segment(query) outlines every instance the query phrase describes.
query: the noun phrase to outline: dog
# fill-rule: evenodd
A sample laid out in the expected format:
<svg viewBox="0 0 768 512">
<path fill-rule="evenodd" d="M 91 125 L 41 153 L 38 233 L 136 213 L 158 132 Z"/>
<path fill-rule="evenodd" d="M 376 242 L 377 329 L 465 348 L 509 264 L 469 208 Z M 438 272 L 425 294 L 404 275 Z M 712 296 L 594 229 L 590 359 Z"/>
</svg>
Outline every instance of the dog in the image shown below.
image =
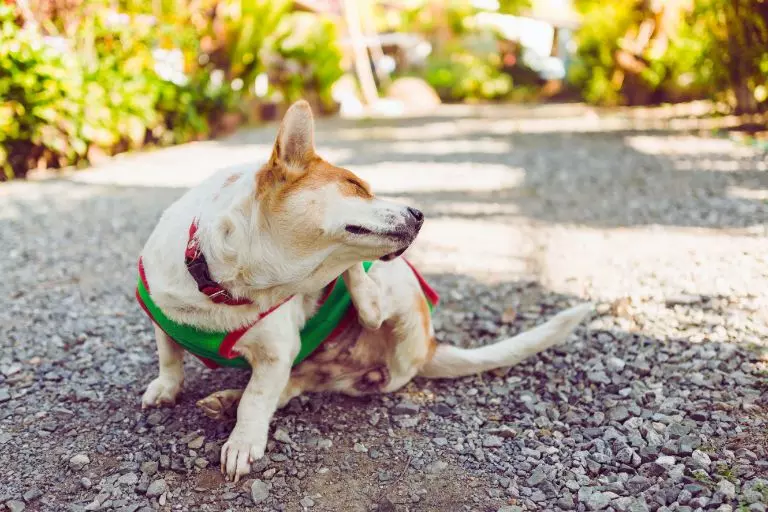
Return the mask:
<svg viewBox="0 0 768 512">
<path fill-rule="evenodd" d="M 284 116 L 269 160 L 256 172 L 219 172 L 184 194 L 163 213 L 140 254 L 137 298 L 154 323 L 160 372 L 143 393 L 142 407 L 172 405 L 183 387 L 183 354 L 189 350 L 211 366 L 230 363 L 252 369 L 245 390 L 222 390 L 198 402 L 206 413 L 217 418 L 229 408 L 237 407 L 237 421 L 221 452 L 221 469 L 227 478 L 236 481 L 250 472 L 250 464 L 265 454 L 270 421 L 277 408 L 304 392 L 336 391 L 352 395 L 396 391 L 415 377 L 454 378 L 512 365 L 564 341 L 593 308 L 587 303 L 563 311 L 534 329 L 485 347 L 468 349 L 437 343 L 430 313 L 440 298 L 402 254 L 418 235 L 425 217 L 417 209 L 375 197 L 368 184 L 348 170 L 329 164 L 315 152 L 313 116 L 309 104 L 302 100 L 292 105 Z"/>
</svg>

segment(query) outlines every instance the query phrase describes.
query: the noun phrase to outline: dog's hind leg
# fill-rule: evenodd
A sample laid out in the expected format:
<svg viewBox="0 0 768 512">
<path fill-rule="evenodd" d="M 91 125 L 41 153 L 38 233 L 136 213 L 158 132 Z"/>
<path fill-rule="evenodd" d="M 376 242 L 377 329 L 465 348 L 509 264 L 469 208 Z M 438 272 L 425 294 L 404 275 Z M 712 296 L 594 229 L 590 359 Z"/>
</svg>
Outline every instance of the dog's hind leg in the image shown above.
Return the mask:
<svg viewBox="0 0 768 512">
<path fill-rule="evenodd" d="M 184 350 L 154 324 L 159 363 L 159 375 L 148 386 L 142 398 L 142 408 L 174 404 L 178 395 L 181 390 L 184 378 L 183 360 Z"/>
<path fill-rule="evenodd" d="M 358 263 L 351 267 L 343 273 L 343 278 L 349 291 L 353 303 L 358 313 L 358 317 L 362 325 L 371 330 L 376 330 L 380 328 L 384 318 L 381 295 L 378 285 L 365 271 L 362 264 Z"/>
<path fill-rule="evenodd" d="M 226 418 L 230 413 L 235 411 L 241 397 L 243 393 L 243 389 L 227 389 L 215 392 L 202 399 L 198 400 L 196 404 L 203 412 L 209 418 L 218 420 Z"/>
<path fill-rule="evenodd" d="M 212 419 L 218 420 L 226 418 L 236 411 L 237 406 L 243 393 L 243 389 L 228 389 L 215 392 L 197 401 L 196 404 L 203 412 L 207 416 Z M 295 383 L 295 379 L 291 379 L 281 395 L 278 404 L 278 408 L 284 407 L 293 398 L 300 395 L 304 390 Z"/>
</svg>

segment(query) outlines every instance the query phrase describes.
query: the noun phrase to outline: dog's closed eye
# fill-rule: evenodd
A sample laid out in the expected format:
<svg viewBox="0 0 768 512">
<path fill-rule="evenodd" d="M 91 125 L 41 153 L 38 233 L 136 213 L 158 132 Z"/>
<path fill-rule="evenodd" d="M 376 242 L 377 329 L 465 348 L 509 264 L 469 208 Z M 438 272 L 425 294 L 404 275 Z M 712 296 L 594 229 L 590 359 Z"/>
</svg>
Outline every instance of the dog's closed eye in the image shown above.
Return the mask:
<svg viewBox="0 0 768 512">
<path fill-rule="evenodd" d="M 361 226 L 355 225 L 347 225 L 346 227 L 345 225 L 345 230 L 353 234 L 362 235 L 368 235 L 373 233 L 372 231 L 368 229 Z"/>
</svg>

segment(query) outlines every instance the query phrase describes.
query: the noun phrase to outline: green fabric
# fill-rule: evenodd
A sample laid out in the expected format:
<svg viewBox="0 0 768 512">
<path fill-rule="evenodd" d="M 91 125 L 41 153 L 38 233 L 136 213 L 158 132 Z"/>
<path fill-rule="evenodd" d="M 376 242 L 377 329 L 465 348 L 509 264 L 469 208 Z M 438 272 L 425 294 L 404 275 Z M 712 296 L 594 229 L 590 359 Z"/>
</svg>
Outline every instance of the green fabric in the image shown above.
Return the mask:
<svg viewBox="0 0 768 512">
<path fill-rule="evenodd" d="M 245 368 L 251 367 L 242 356 L 230 359 L 221 356 L 218 352 L 221 343 L 229 333 L 204 331 L 193 326 L 181 324 L 168 318 L 154 302 L 139 276 L 137 291 L 157 325 L 180 345 L 191 353 L 210 360 L 221 366 Z M 331 333 L 347 312 L 351 303 L 351 298 L 343 279 L 339 278 L 327 299 L 307 322 L 300 333 L 301 345 L 300 351 L 293 363 L 295 367 L 312 353 Z M 373 262 L 363 262 L 366 273 L 370 268 Z"/>
</svg>

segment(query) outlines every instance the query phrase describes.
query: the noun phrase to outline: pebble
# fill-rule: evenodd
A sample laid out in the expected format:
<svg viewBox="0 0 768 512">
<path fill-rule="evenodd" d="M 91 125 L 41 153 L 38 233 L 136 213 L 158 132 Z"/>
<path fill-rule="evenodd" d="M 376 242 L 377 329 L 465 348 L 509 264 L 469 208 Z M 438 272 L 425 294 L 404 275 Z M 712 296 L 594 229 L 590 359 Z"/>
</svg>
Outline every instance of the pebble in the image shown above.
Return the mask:
<svg viewBox="0 0 768 512">
<path fill-rule="evenodd" d="M 9 512 L 21 512 L 25 510 L 26 506 L 24 502 L 16 500 L 10 500 L 5 503 L 5 505 L 8 509 Z"/>
<path fill-rule="evenodd" d="M 290 437 L 287 431 L 283 429 L 276 429 L 276 430 L 273 436 L 275 440 L 285 444 L 292 444 L 293 442 Z"/>
<path fill-rule="evenodd" d="M 364 444 L 360 443 L 355 443 L 353 449 L 354 452 L 359 453 L 367 453 L 368 449 Z"/>
<path fill-rule="evenodd" d="M 156 461 L 146 461 L 140 464 L 140 471 L 148 476 L 152 476 L 157 473 L 160 464 Z"/>
<path fill-rule="evenodd" d="M 402 401 L 393 407 L 391 414 L 394 415 L 411 415 L 419 413 L 419 406 L 409 401 Z"/>
<path fill-rule="evenodd" d="M 535 487 L 543 482 L 547 479 L 547 475 L 544 470 L 545 469 L 540 468 L 536 468 L 526 481 L 528 485 Z"/>
<path fill-rule="evenodd" d="M 269 484 L 259 479 L 255 479 L 251 485 L 251 498 L 254 504 L 259 504 L 265 501 L 269 496 Z"/>
<path fill-rule="evenodd" d="M 454 409 L 442 402 L 436 404 L 432 409 L 435 414 L 439 416 L 446 417 L 452 416 L 454 413 Z"/>
<path fill-rule="evenodd" d="M 333 445 L 332 441 L 329 439 L 320 439 L 317 444 L 318 448 L 326 450 L 329 450 Z"/>
<path fill-rule="evenodd" d="M 692 453 L 691 458 L 693 466 L 699 468 L 707 470 L 711 464 L 711 460 L 708 454 L 699 450 L 694 450 Z"/>
<path fill-rule="evenodd" d="M 120 484 L 128 486 L 132 486 L 138 483 L 139 478 L 134 472 L 130 472 L 120 476 L 117 481 Z"/>
<path fill-rule="evenodd" d="M 157 479 L 159 480 L 152 481 L 146 491 L 146 496 L 150 498 L 159 496 L 166 492 L 168 488 L 166 481 L 163 479 Z"/>
<path fill-rule="evenodd" d="M 503 446 L 503 440 L 501 437 L 494 435 L 487 435 L 482 438 L 482 445 L 487 448 L 492 447 L 499 447 Z"/>
<path fill-rule="evenodd" d="M 200 449 L 203 445 L 205 441 L 205 437 L 203 436 L 199 436 L 187 443 L 187 446 L 191 449 L 195 450 Z"/>
<path fill-rule="evenodd" d="M 33 488 L 24 493 L 23 496 L 24 501 L 28 503 L 29 502 L 34 500 L 38 498 L 43 494 L 41 490 L 37 487 L 33 487 Z"/>
<path fill-rule="evenodd" d="M 736 495 L 736 489 L 733 483 L 727 480 L 723 479 L 717 483 L 717 491 L 729 499 L 735 499 Z"/>
<path fill-rule="evenodd" d="M 90 463 L 90 458 L 85 454 L 80 453 L 75 455 L 69 459 L 69 465 L 72 470 L 78 471 Z"/>
<path fill-rule="evenodd" d="M 307 496 L 300 500 L 300 504 L 304 507 L 306 508 L 310 508 L 314 506 L 315 502 L 308 496 Z"/>
<path fill-rule="evenodd" d="M 430 474 L 437 474 L 445 470 L 449 466 L 445 461 L 438 460 L 431 463 L 425 467 L 425 471 Z"/>
</svg>

